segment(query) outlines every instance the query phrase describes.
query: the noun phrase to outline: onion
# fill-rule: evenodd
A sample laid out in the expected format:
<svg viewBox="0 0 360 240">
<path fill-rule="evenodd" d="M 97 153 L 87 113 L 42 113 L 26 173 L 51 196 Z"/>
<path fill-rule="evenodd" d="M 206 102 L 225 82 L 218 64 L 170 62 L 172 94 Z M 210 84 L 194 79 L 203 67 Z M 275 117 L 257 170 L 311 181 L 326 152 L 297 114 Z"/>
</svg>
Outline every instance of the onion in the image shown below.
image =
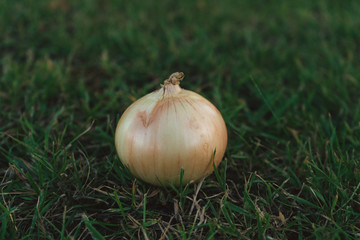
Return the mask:
<svg viewBox="0 0 360 240">
<path fill-rule="evenodd" d="M 180 181 L 181 169 L 183 169 L 182 183 L 195 182 L 212 173 L 214 168 L 213 162 L 217 167 L 224 155 L 227 143 L 227 131 L 225 123 L 220 113 L 215 106 L 197 93 L 182 89 L 179 85 L 180 81 L 184 78 L 184 74 L 180 72 L 175 72 L 164 83 L 161 88 L 141 98 L 132 104 L 123 114 L 118 123 L 115 134 L 115 145 L 120 159 L 133 175 L 151 184 L 166 186 L 170 184 L 179 185 Z"/>
</svg>

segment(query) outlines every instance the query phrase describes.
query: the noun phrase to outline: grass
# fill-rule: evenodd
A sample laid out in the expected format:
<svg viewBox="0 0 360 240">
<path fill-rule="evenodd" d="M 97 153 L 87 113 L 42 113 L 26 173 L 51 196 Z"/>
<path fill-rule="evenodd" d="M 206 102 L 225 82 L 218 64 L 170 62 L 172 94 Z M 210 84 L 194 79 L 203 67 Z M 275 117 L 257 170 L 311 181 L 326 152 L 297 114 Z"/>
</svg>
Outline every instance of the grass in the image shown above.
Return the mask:
<svg viewBox="0 0 360 240">
<path fill-rule="evenodd" d="M 2 0 L 0 6 L 0 162 L 0 239 L 244 239 L 358 239 L 360 235 L 360 54 L 360 5 L 359 1 L 228 1 L 120 1 L 106 0 L 70 1 L 64 0 L 14 1 Z M 114 148 L 114 129 L 121 114 L 134 100 L 157 88 L 168 75 L 176 70 L 185 72 L 184 88 L 198 92 L 213 102 L 221 111 L 228 127 L 229 138 L 227 151 L 223 161 L 214 174 L 199 183 L 178 188 L 158 188 L 135 179 L 120 162 Z"/>
</svg>

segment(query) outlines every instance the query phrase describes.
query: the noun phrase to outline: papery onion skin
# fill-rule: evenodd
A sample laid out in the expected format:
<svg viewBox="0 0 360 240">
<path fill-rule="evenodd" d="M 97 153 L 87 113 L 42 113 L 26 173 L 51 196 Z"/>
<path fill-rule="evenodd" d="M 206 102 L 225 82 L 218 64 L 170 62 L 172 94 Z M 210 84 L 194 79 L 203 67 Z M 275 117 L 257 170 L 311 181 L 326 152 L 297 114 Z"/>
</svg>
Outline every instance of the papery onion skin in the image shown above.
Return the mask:
<svg viewBox="0 0 360 240">
<path fill-rule="evenodd" d="M 120 119 L 115 132 L 115 145 L 120 159 L 133 175 L 151 184 L 168 186 L 171 182 L 175 185 L 179 185 L 181 169 L 184 169 L 183 184 L 199 180 L 213 172 L 213 161 L 217 167 L 224 155 L 227 143 L 227 131 L 225 123 L 220 113 L 214 105 L 197 93 L 180 88 L 179 83 L 183 77 L 183 73 L 173 73 L 160 89 L 144 96 L 129 106 Z"/>
</svg>

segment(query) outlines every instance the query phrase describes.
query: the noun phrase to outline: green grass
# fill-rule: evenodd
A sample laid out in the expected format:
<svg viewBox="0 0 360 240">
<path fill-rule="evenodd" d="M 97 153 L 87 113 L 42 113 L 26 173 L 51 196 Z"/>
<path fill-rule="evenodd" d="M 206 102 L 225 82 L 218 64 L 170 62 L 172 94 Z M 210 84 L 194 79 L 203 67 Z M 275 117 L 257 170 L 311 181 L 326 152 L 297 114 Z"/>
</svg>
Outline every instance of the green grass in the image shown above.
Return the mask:
<svg viewBox="0 0 360 240">
<path fill-rule="evenodd" d="M 0 0 L 0 239 L 177 239 L 358 239 L 360 235 L 360 9 L 360 1 L 279 1 L 205 1 L 134 1 L 96 0 L 80 1 L 57 0 L 21 1 Z M 157 88 L 174 71 L 184 71 L 183 87 L 200 93 L 216 105 L 222 113 L 228 127 L 229 139 L 226 155 L 216 172 L 198 184 L 166 189 L 152 186 L 135 179 L 120 162 L 116 154 L 113 141 L 116 123 L 124 110 L 136 99 Z"/>
</svg>

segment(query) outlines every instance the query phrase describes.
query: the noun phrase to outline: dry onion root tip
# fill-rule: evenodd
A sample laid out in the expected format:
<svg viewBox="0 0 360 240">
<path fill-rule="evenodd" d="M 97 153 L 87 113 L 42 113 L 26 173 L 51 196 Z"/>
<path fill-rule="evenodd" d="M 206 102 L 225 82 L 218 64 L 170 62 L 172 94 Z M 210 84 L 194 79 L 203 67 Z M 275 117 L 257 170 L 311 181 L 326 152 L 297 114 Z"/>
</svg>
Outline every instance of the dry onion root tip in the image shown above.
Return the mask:
<svg viewBox="0 0 360 240">
<path fill-rule="evenodd" d="M 184 73 L 182 72 L 176 72 L 172 74 L 171 74 L 168 79 L 167 78 L 164 82 L 164 85 L 168 84 L 179 85 L 180 83 L 184 78 Z"/>
</svg>

